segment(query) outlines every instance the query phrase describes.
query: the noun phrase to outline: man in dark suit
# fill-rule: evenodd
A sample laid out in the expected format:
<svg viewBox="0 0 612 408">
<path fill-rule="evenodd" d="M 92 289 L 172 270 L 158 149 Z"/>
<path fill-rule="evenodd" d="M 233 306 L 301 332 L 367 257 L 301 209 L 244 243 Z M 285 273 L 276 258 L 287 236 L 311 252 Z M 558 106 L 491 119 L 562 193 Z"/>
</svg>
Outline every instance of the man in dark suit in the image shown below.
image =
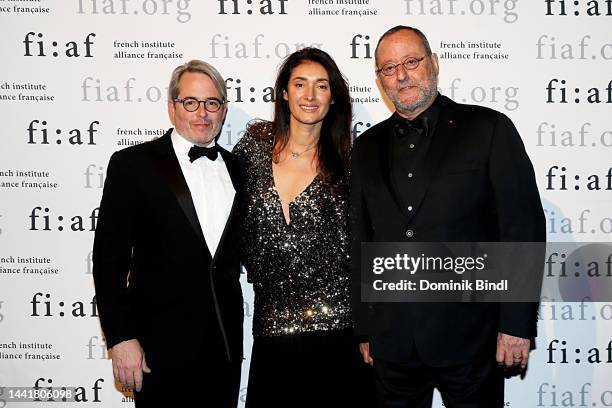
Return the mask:
<svg viewBox="0 0 612 408">
<path fill-rule="evenodd" d="M 227 110 L 225 82 L 215 68 L 202 61 L 193 60 L 174 69 L 168 91 L 168 112 L 174 127 L 161 138 L 114 153 L 109 162 L 94 243 L 93 272 L 101 325 L 111 352 L 114 378 L 128 388 L 134 389 L 136 406 L 187 406 L 196 401 L 207 407 L 235 407 L 237 403 L 242 359 L 243 309 L 238 251 L 239 217 L 238 213 L 239 171 L 237 162 L 230 153 L 216 144 Z M 215 382 L 203 382 L 204 371 L 215 378 Z"/>
<path fill-rule="evenodd" d="M 365 361 L 374 365 L 379 393 L 385 407 L 431 407 L 434 387 L 439 389 L 446 407 L 501 407 L 503 403 L 504 370 L 500 365 L 524 369 L 527 364 L 531 341 L 536 335 L 537 303 L 364 303 L 360 297 L 360 243 L 365 242 L 475 242 L 545 241 L 544 217 L 532 167 L 520 137 L 511 120 L 501 113 L 487 108 L 458 104 L 438 93 L 438 58 L 432 53 L 425 35 L 414 27 L 398 26 L 386 32 L 379 41 L 375 54 L 378 80 L 397 110 L 391 117 L 371 128 L 356 140 L 352 155 L 352 184 L 354 271 L 354 311 L 356 332 L 365 339 L 359 346 Z"/>
</svg>

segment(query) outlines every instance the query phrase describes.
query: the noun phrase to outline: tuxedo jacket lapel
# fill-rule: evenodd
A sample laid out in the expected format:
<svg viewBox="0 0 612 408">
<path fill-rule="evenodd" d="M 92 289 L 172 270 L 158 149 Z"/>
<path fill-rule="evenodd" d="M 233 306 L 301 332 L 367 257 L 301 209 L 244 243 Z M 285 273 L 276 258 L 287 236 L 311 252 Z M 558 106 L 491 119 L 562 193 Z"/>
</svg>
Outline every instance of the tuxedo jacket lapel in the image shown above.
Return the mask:
<svg viewBox="0 0 612 408">
<path fill-rule="evenodd" d="M 431 142 L 421 174 L 416 179 L 410 195 L 414 198 L 410 205 L 414 208 L 411 212 L 407 210 L 407 203 L 403 203 L 398 187 L 393 176 L 392 152 L 393 146 L 393 134 L 392 119 L 388 118 L 384 123 L 377 136 L 381 139 L 380 149 L 378 153 L 380 168 L 383 172 L 382 177 L 393 198 L 395 203 L 404 217 L 407 225 L 417 212 L 426 194 L 431 183 L 436 176 L 441 161 L 449 145 L 448 140 L 456 124 L 456 119 L 454 115 L 453 102 L 443 97 L 442 102 L 446 107 L 442 109 L 434 133 L 427 137 L 432 137 Z"/>
<path fill-rule="evenodd" d="M 158 140 L 157 149 L 159 156 L 158 162 L 160 171 L 164 177 L 169 187 L 176 197 L 177 201 L 183 212 L 197 236 L 201 239 L 205 247 L 209 250 L 206 244 L 204 237 L 197 215 L 190 192 L 176 156 L 173 149 L 170 135 L 173 129 L 170 129 L 163 137 Z"/>
<path fill-rule="evenodd" d="M 233 185 L 235 193 L 230 212 L 216 250 L 212 260 L 216 259 L 216 258 L 224 244 L 224 241 L 227 237 L 231 222 L 234 216 L 237 205 L 238 207 L 240 188 L 239 179 L 240 171 L 239 164 L 229 152 L 220 146 L 219 147 L 219 151 L 224 161 Z"/>
<path fill-rule="evenodd" d="M 232 218 L 238 205 L 238 197 L 240 189 L 239 178 L 239 174 L 240 170 L 237 163 L 228 151 L 219 146 L 219 150 L 230 176 L 235 192 L 233 203 L 215 254 L 210 254 L 210 249 L 207 244 L 194 206 L 192 197 L 176 156 L 172 145 L 171 136 L 172 128 L 164 136 L 157 141 L 157 151 L 159 155 L 159 167 L 160 171 L 177 200 L 178 203 L 194 231 L 201 240 L 211 257 L 215 259 L 223 245 L 224 241 L 227 237 Z"/>
</svg>

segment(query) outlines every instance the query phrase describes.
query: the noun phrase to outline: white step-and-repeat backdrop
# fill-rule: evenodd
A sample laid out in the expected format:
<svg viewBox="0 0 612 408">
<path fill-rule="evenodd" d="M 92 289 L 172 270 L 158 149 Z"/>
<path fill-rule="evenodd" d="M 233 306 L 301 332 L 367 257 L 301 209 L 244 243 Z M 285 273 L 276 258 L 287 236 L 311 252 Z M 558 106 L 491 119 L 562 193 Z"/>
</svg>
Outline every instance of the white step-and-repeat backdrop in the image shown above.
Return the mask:
<svg viewBox="0 0 612 408">
<path fill-rule="evenodd" d="M 458 102 L 485 105 L 506 113 L 517 125 L 534 165 L 544 206 L 549 241 L 610 241 L 612 230 L 612 0 L 599 0 L 61 0 L 0 0 L 0 109 L 3 127 L 0 136 L 0 386 L 79 386 L 79 401 L 68 406 L 130 407 L 131 396 L 116 388 L 97 316 L 92 277 L 92 243 L 108 158 L 116 150 L 158 137 L 170 126 L 166 111 L 165 93 L 172 68 L 192 58 L 203 59 L 215 65 L 227 80 L 230 108 L 219 142 L 230 149 L 241 136 L 251 118 L 270 118 L 276 69 L 283 57 L 304 46 L 320 47 L 331 54 L 349 80 L 354 109 L 353 133 L 355 137 L 391 113 L 375 82 L 373 54 L 378 36 L 393 25 L 404 24 L 422 28 L 441 60 L 440 91 Z M 508 407 L 612 407 L 612 303 L 562 303 L 557 299 L 546 299 L 541 308 L 537 346 L 526 378 L 507 381 L 506 401 Z M 252 290 L 245 280 L 245 333 L 251 333 Z M 244 405 L 251 339 L 247 337 L 240 405 Z M 612 275 L 609 264 L 600 284 L 609 286 Z M 8 405 L 21 407 L 49 405 L 35 402 Z M 189 349 L 189 353 L 205 353 L 200 349 Z"/>
</svg>

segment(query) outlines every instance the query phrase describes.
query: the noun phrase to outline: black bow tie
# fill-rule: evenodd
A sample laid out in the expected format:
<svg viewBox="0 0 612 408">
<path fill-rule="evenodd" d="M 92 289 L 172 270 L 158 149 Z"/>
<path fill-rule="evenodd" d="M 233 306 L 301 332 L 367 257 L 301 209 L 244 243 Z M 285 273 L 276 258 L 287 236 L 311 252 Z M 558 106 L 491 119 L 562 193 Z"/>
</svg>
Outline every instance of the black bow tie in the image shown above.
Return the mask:
<svg viewBox="0 0 612 408">
<path fill-rule="evenodd" d="M 218 158 L 218 146 L 216 145 L 209 147 L 202 147 L 194 145 L 190 149 L 188 153 L 190 159 L 190 163 L 201 157 L 206 156 L 209 160 L 214 161 Z"/>
<path fill-rule="evenodd" d="M 428 125 L 427 118 L 422 116 L 422 115 L 411 121 L 403 118 L 397 117 L 395 121 L 394 126 L 396 133 L 400 138 L 405 136 L 412 132 L 416 132 L 419 136 L 422 135 L 427 135 Z"/>
</svg>

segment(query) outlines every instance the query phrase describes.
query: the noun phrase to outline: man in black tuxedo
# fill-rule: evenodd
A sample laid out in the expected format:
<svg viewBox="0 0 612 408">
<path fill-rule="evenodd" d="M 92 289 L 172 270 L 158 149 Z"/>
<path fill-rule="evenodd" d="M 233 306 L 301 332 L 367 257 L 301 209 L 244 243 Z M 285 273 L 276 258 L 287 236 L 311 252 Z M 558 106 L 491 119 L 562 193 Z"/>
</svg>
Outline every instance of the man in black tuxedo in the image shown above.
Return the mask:
<svg viewBox="0 0 612 408">
<path fill-rule="evenodd" d="M 227 112 L 225 82 L 215 68 L 202 61 L 193 60 L 174 69 L 168 91 L 168 112 L 174 127 L 161 138 L 113 153 L 109 163 L 94 242 L 93 271 L 101 325 L 111 352 L 114 378 L 128 388 L 134 389 L 136 406 L 190 406 L 196 401 L 207 407 L 235 407 L 237 403 L 242 359 L 243 309 L 238 251 L 239 217 L 238 213 L 239 171 L 237 162 L 231 154 L 216 143 Z M 215 382 L 203 382 L 204 372 L 215 378 Z"/>
<path fill-rule="evenodd" d="M 379 392 L 384 407 L 431 407 L 434 388 L 439 389 L 446 407 L 503 407 L 504 366 L 524 369 L 527 364 L 531 341 L 536 335 L 537 303 L 363 303 L 360 297 L 360 265 L 359 254 L 361 242 L 476 242 L 545 241 L 544 217 L 532 166 L 516 129 L 508 117 L 488 108 L 458 104 L 438 93 L 438 61 L 423 33 L 413 27 L 397 26 L 383 34 L 376 48 L 377 75 L 384 91 L 397 109 L 392 116 L 368 130 L 356 140 L 352 155 L 352 186 L 354 270 L 354 310 L 356 333 L 364 338 L 360 346 L 364 360 L 375 367 Z"/>
</svg>

